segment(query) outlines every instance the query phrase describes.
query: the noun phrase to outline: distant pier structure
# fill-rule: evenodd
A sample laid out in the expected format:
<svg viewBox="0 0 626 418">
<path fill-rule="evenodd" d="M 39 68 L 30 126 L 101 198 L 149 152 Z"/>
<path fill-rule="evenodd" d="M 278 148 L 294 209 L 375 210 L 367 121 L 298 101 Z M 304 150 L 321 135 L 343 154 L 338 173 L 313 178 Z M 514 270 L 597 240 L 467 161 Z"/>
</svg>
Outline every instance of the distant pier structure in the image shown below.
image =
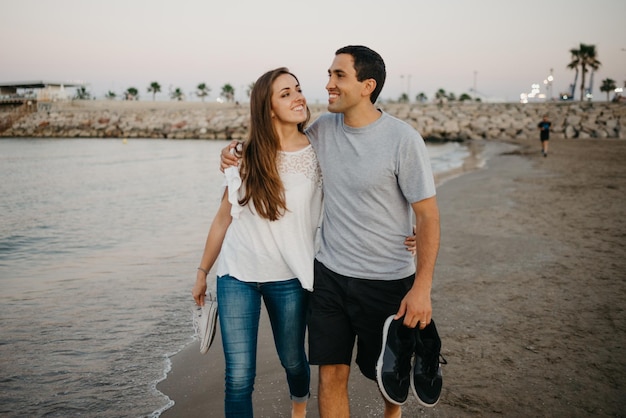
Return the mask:
<svg viewBox="0 0 626 418">
<path fill-rule="evenodd" d="M 35 81 L 28 81 L 26 82 L 20 82 L 0 83 L 0 133 L 11 127 L 17 121 L 26 115 L 33 112 L 40 111 L 49 111 L 53 103 L 72 99 L 65 88 L 75 88 L 84 87 L 85 83 L 69 82 Z"/>
<path fill-rule="evenodd" d="M 46 107 L 54 102 L 67 100 L 71 98 L 66 89 L 73 88 L 84 87 L 86 83 L 73 82 L 35 81 L 27 81 L 25 82 L 12 82 L 4 83 L 0 82 L 0 105 L 32 105 L 38 108 Z"/>
</svg>

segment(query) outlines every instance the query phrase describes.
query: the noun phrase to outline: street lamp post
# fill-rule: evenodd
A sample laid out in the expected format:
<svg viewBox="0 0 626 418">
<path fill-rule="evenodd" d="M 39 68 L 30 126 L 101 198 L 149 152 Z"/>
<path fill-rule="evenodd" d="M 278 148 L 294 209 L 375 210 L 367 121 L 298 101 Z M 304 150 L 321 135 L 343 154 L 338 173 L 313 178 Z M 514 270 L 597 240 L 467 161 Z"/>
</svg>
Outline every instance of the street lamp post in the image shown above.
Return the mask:
<svg viewBox="0 0 626 418">
<path fill-rule="evenodd" d="M 473 85 L 470 89 L 470 91 L 473 95 L 473 100 L 476 101 L 478 97 L 477 86 L 477 73 L 478 73 L 475 69 L 473 72 Z"/>
<path fill-rule="evenodd" d="M 546 87 L 547 95 L 547 99 L 548 101 L 552 101 L 552 86 L 554 78 L 553 77 L 553 70 L 551 67 L 550 71 L 550 75 L 544 80 L 544 84 Z"/>
<path fill-rule="evenodd" d="M 410 104 L 411 100 L 410 87 L 411 74 L 409 74 L 406 76 L 407 80 L 407 91 L 408 101 Z M 399 76 L 402 78 L 400 79 L 404 79 L 405 77 L 405 75 L 403 74 Z"/>
<path fill-rule="evenodd" d="M 408 77 L 407 88 L 407 92 L 409 99 L 409 104 L 411 101 L 411 74 L 409 74 Z"/>
</svg>

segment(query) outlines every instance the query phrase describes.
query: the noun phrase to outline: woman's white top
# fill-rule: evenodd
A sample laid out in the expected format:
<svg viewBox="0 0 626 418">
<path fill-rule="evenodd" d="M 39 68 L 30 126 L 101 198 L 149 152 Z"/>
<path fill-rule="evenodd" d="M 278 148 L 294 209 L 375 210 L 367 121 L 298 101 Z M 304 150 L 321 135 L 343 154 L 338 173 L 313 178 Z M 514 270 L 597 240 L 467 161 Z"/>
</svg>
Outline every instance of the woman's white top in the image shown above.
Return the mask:
<svg viewBox="0 0 626 418">
<path fill-rule="evenodd" d="M 311 145 L 294 152 L 279 151 L 278 168 L 285 190 L 287 210 L 277 221 L 270 221 L 257 215 L 252 202 L 243 207 L 239 207 L 233 191 L 229 189 L 229 199 L 233 205 L 231 212 L 233 219 L 226 233 L 217 265 L 217 275 L 222 276 L 227 274 L 245 282 L 268 282 L 281 281 L 298 278 L 303 288 L 311 291 L 313 287 L 313 260 L 318 247 L 317 237 L 322 217 L 322 176 L 316 155 Z M 241 182 L 237 173 L 225 172 L 227 182 L 233 187 L 238 188 Z M 237 197 L 242 198 L 243 190 L 239 187 Z"/>
</svg>

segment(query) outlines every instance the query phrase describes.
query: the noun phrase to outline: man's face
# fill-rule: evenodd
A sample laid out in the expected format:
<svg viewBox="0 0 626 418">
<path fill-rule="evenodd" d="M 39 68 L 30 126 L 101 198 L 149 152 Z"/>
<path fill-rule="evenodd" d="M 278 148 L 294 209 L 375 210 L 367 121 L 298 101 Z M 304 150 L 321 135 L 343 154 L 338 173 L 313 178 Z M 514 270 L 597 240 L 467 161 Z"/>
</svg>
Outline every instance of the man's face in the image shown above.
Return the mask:
<svg viewBox="0 0 626 418">
<path fill-rule="evenodd" d="M 328 70 L 329 78 L 326 88 L 329 94 L 328 103 L 328 111 L 335 113 L 344 113 L 360 102 L 363 98 L 364 86 L 364 82 L 358 82 L 353 57 L 349 54 L 337 54 Z"/>
</svg>

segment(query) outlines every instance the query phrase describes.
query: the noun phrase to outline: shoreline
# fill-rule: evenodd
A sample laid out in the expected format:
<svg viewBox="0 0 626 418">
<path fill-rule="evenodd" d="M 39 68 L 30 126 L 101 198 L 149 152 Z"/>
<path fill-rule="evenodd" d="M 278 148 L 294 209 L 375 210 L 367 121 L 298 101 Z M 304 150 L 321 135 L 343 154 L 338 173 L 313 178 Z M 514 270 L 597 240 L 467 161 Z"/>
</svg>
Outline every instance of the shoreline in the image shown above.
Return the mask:
<svg viewBox="0 0 626 418">
<path fill-rule="evenodd" d="M 206 393 L 223 393 L 224 361 L 221 349 L 221 336 L 218 328 L 214 342 L 208 354 L 204 355 L 199 353 L 199 343 L 196 339 L 168 358 L 168 366 L 163 379 L 154 384 L 155 389 L 166 396 L 170 393 L 179 398 L 178 403 L 170 398 L 171 404 L 154 411 L 161 417 L 183 417 L 204 415 L 208 409 L 216 413 L 208 416 L 222 416 L 223 400 L 221 396 L 211 396 L 211 400 L 207 400 Z M 499 142 L 476 140 L 466 143 L 468 154 L 460 165 L 450 170 L 434 174 L 437 189 L 446 182 L 478 170 L 484 169 L 488 160 L 498 153 L 517 148 L 517 146 Z M 275 416 L 265 406 L 258 404 L 259 386 L 277 387 L 280 392 L 269 396 L 269 401 L 280 399 L 284 381 L 282 369 L 271 341 L 262 343 L 259 338 L 258 358 L 274 359 L 276 361 L 266 360 L 263 366 L 257 363 L 257 378 L 255 382 L 254 403 L 255 415 L 270 417 Z M 259 335 L 272 335 L 264 304 L 262 308 Z M 318 377 L 316 367 L 311 367 L 311 399 L 317 396 L 316 382 Z M 359 374 L 357 378 L 358 386 L 371 386 L 376 390 L 369 394 L 375 398 L 379 393 L 371 381 Z M 351 375 L 350 390 L 356 390 L 354 380 L 356 375 Z M 180 392 L 181 383 L 186 387 L 184 394 Z M 288 394 L 283 404 L 289 404 Z M 312 412 L 310 404 L 308 409 L 309 417 Z M 205 391 L 196 389 L 199 387 L 205 388 Z M 317 413 L 317 404 L 314 409 Z M 199 369 L 198 364 L 202 365 Z"/>
<path fill-rule="evenodd" d="M 209 355 L 200 355 L 197 339 L 189 343 L 178 352 L 167 357 L 168 362 L 163 378 L 154 384 L 155 390 L 166 396 L 170 392 L 178 392 L 181 379 L 185 381 L 184 385 L 207 387 L 211 393 L 222 390 L 221 384 L 224 378 L 223 356 L 221 352 L 216 354 L 215 350 L 221 351 L 221 338 L 219 328 Z M 447 171 L 434 174 L 437 187 L 450 180 L 476 170 L 484 168 L 487 160 L 499 150 L 514 148 L 505 144 L 487 141 L 475 140 L 467 143 L 468 154 L 459 166 Z M 176 416 L 186 417 L 205 413 L 200 410 L 190 409 L 186 405 L 184 411 L 179 412 L 180 405 L 170 399 L 170 404 L 153 412 L 161 417 Z M 210 410 L 221 411 L 222 403 L 222 398 L 216 397 L 217 403 L 206 404 L 206 399 L 201 391 L 193 391 L 184 395 L 184 405 L 197 404 Z M 270 366 L 263 369 L 258 365 L 257 375 L 270 376 L 269 384 L 280 388 L 283 382 L 282 369 L 279 362 L 268 362 Z M 263 348 L 259 344 L 258 357 L 277 357 L 273 345 L 264 344 Z M 262 304 L 262 314 L 259 333 L 272 333 L 265 308 Z M 202 364 L 204 368 L 208 357 L 208 369 L 222 371 L 219 380 L 214 373 L 207 373 L 197 368 L 196 364 Z M 317 381 L 317 368 L 311 367 L 311 383 Z M 259 377 L 257 376 L 255 387 L 259 386 Z M 258 412 L 255 408 L 255 414 L 263 413 L 263 408 Z M 257 394 L 258 387 L 254 396 L 256 401 Z M 312 398 L 315 389 L 312 386 Z M 367 379 L 361 377 L 366 384 Z M 261 353 L 261 348 L 266 349 Z"/>
<path fill-rule="evenodd" d="M 462 416 L 621 416 L 626 388 L 626 323 L 624 319 L 626 284 L 621 278 L 626 270 L 626 211 L 623 194 L 626 189 L 626 142 L 617 140 L 551 140 L 549 157 L 541 157 L 538 141 L 501 141 L 494 148 L 488 143 L 486 167 L 444 180 L 437 189 L 442 222 L 442 241 L 433 288 L 434 314 L 443 343 L 442 352 L 449 364 L 443 367 L 444 385 L 441 402 L 433 409 L 422 408 L 412 399 L 403 408 L 405 416 L 457 417 Z M 223 359 L 220 340 L 216 340 L 208 354 L 201 355 L 196 341 L 171 358 L 171 372 L 155 387 L 176 403 L 162 413 L 161 417 L 223 416 Z M 255 417 L 289 417 L 289 400 L 283 375 L 271 339 L 267 318 L 263 309 L 258 354 L 258 366 L 254 397 Z M 357 368 L 353 368 L 350 380 L 351 410 L 355 418 L 380 416 L 382 402 L 375 383 L 362 377 Z M 317 367 L 312 367 L 312 395 L 308 408 L 310 417 L 317 416 Z"/>
</svg>

